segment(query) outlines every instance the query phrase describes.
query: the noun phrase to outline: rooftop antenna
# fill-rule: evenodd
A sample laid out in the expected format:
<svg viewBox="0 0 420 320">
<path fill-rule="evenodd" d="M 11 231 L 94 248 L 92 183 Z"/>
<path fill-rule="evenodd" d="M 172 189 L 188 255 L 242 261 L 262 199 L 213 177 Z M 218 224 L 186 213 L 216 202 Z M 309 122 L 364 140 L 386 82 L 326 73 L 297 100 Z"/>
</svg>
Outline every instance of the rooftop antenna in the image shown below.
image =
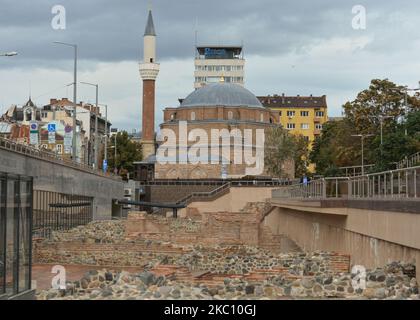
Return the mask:
<svg viewBox="0 0 420 320">
<path fill-rule="evenodd" d="M 151 11 L 152 9 L 152 0 L 149 0 L 148 3 L 148 10 Z"/>
<path fill-rule="evenodd" d="M 196 17 L 195 28 L 195 44 L 194 53 L 196 57 L 197 55 L 197 50 L 196 50 L 198 43 L 198 17 Z"/>
</svg>

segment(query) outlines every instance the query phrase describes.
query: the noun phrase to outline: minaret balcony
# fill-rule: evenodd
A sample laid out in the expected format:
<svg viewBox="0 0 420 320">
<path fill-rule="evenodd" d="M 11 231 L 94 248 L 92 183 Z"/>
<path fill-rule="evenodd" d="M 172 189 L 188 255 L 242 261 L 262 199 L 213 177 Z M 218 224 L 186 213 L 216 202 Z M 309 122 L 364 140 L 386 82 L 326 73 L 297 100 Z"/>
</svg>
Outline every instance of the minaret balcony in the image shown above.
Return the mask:
<svg viewBox="0 0 420 320">
<path fill-rule="evenodd" d="M 157 77 L 160 69 L 160 64 L 156 63 L 141 63 L 140 62 L 139 67 L 140 74 L 143 80 L 156 80 Z"/>
</svg>

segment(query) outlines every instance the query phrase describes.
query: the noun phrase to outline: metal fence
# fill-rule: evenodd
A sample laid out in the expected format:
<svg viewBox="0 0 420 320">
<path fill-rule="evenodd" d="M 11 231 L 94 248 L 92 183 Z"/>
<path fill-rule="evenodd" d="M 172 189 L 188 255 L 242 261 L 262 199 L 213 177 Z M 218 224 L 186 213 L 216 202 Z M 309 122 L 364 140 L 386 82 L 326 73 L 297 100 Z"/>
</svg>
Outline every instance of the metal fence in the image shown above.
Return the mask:
<svg viewBox="0 0 420 320">
<path fill-rule="evenodd" d="M 397 163 L 397 169 L 412 167 L 420 164 L 420 152 L 417 152 L 417 153 L 410 156 L 404 158 L 404 159 Z"/>
<path fill-rule="evenodd" d="M 70 159 L 66 159 L 55 153 L 51 151 L 44 149 L 35 148 L 35 147 L 15 142 L 15 141 L 7 139 L 0 137 L 0 148 L 19 153 L 27 155 L 33 157 L 46 160 L 70 167 L 76 168 L 93 174 L 104 176 L 121 181 L 121 177 L 112 173 L 105 173 L 100 170 L 96 170 L 87 164 L 81 163 L 76 162 Z"/>
<path fill-rule="evenodd" d="M 388 199 L 397 198 L 420 199 L 420 166 L 407 168 L 353 177 L 333 177 L 310 181 L 309 183 L 289 186 L 274 190 L 272 191 L 272 198 L 291 198 L 314 199 L 337 198 L 357 199 L 364 198 L 384 198 Z"/>
<path fill-rule="evenodd" d="M 9 299 L 19 294 L 23 294 L 30 291 L 31 285 L 32 227 L 32 218 L 33 182 L 32 178 L 23 176 L 0 173 L 0 299 Z"/>
<path fill-rule="evenodd" d="M 47 191 L 35 190 L 34 192 L 33 205 L 34 209 L 33 224 L 33 235 L 36 237 L 42 237 L 49 238 L 51 235 L 51 231 L 64 230 L 68 230 L 75 227 L 89 223 L 93 220 L 93 198 L 85 196 L 59 193 Z"/>
</svg>

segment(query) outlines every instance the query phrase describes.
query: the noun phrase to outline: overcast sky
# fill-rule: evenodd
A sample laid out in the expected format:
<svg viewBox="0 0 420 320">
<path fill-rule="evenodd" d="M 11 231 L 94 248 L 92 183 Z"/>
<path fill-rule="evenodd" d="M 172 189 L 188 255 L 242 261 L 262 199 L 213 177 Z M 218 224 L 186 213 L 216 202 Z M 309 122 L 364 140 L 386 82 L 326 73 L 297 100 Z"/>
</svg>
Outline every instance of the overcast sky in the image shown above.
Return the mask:
<svg viewBox="0 0 420 320">
<path fill-rule="evenodd" d="M 340 115 L 342 103 L 354 98 L 359 91 L 367 87 L 372 78 L 387 78 L 399 84 L 417 87 L 420 79 L 420 2 L 416 0 L 368 0 L 362 1 L 340 0 L 152 0 L 152 6 L 157 38 L 158 61 L 162 66 L 157 82 L 156 123 L 162 122 L 162 108 L 169 106 L 178 106 L 178 98 L 184 97 L 193 90 L 194 30 L 198 31 L 198 44 L 244 44 L 245 60 L 245 86 L 256 95 L 278 94 L 297 95 L 327 95 L 330 116 Z M 143 47 L 142 39 L 150 1 L 144 0 L 35 0 L 0 0 L 0 52 L 17 51 L 20 55 L 13 57 L 0 57 L 0 113 L 11 105 L 26 103 L 30 90 L 35 104 L 42 106 L 51 98 L 72 97 L 72 88 L 65 86 L 72 82 L 72 48 L 53 45 L 53 40 L 79 44 L 79 80 L 100 84 L 100 103 L 109 104 L 109 116 L 115 127 L 131 130 L 141 128 L 141 84 L 138 67 Z M 54 15 L 51 11 L 54 5 L 63 5 L 66 10 L 66 30 L 54 30 L 51 25 Z M 366 29 L 356 30 L 351 26 L 354 15 L 351 8 L 356 5 L 363 5 L 367 11 Z M 94 88 L 79 85 L 78 101 L 94 102 Z"/>
</svg>

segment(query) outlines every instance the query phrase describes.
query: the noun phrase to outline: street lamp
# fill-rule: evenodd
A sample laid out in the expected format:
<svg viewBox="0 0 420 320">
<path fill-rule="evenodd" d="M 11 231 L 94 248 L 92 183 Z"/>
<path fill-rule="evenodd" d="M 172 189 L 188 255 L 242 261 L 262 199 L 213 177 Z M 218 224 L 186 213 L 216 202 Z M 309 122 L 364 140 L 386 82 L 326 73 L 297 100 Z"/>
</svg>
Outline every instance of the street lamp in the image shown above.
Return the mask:
<svg viewBox="0 0 420 320">
<path fill-rule="evenodd" d="M 94 164 L 95 168 L 98 168 L 98 84 L 96 84 L 85 82 L 80 82 L 83 84 L 93 86 L 96 88 L 96 101 L 95 120 L 95 142 L 94 146 L 95 150 L 94 155 Z"/>
<path fill-rule="evenodd" d="M 104 132 L 105 138 L 105 144 L 104 148 L 105 148 L 104 160 L 107 161 L 107 143 L 108 135 L 108 131 L 107 124 L 108 126 L 107 109 L 108 105 L 103 105 L 101 104 L 99 105 L 105 107 L 105 134 Z"/>
<path fill-rule="evenodd" d="M 364 176 L 364 139 L 367 137 L 373 136 L 373 134 L 359 134 L 357 135 L 352 135 L 352 137 L 360 137 L 361 139 L 362 156 L 362 169 L 361 167 L 362 172 L 362 176 Z"/>
<path fill-rule="evenodd" d="M 377 116 L 368 116 L 371 118 L 378 118 L 380 122 L 380 133 L 381 143 L 381 147 L 383 144 L 383 124 L 385 119 L 394 118 L 393 116 L 388 116 L 381 115 Z"/>
<path fill-rule="evenodd" d="M 77 160 L 76 136 L 76 126 L 77 96 L 77 64 L 78 48 L 76 44 L 65 43 L 63 42 L 55 41 L 54 44 L 58 44 L 73 47 L 74 49 L 74 66 L 73 97 L 73 101 L 75 105 L 74 107 L 73 116 L 73 132 L 72 143 L 73 147 L 72 149 L 74 160 L 78 161 Z"/>
<path fill-rule="evenodd" d="M 117 140 L 118 128 L 111 128 L 111 133 L 115 133 L 114 136 L 114 142 L 115 140 L 114 144 L 113 149 L 114 147 L 114 172 L 116 172 L 117 166 L 116 167 L 117 150 Z"/>
<path fill-rule="evenodd" d="M 408 88 L 407 84 L 406 86 L 390 88 L 392 89 L 389 90 L 401 92 L 401 90 L 404 94 L 404 117 L 406 117 L 408 113 L 408 91 L 417 92 L 415 91 L 420 91 L 420 87 L 418 88 Z M 405 125 L 405 133 L 406 137 L 408 135 L 407 128 Z M 420 86 L 420 82 L 419 80 L 419 84 Z M 405 120 L 404 118 L 404 122 L 405 124 Z"/>
<path fill-rule="evenodd" d="M 18 53 L 13 51 L 14 52 L 9 52 L 0 54 L 0 56 L 2 56 L 9 57 L 18 55 Z"/>
</svg>

